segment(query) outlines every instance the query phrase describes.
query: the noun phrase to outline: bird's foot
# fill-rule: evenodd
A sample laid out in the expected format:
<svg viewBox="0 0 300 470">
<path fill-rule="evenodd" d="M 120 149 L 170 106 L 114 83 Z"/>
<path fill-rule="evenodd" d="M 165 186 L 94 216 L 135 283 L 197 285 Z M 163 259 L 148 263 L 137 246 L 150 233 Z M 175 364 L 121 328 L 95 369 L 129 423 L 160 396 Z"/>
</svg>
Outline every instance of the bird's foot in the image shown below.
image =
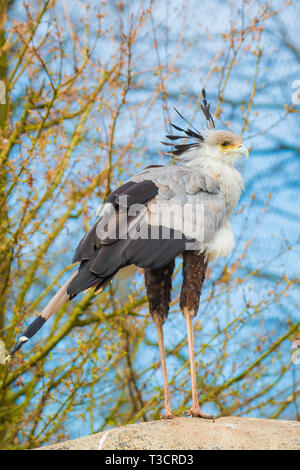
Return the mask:
<svg viewBox="0 0 300 470">
<path fill-rule="evenodd" d="M 173 419 L 176 417 L 171 413 L 173 412 L 166 412 L 166 414 L 161 416 L 162 419 Z"/>
<path fill-rule="evenodd" d="M 214 418 L 214 416 L 212 415 L 206 414 L 201 411 L 199 407 L 191 407 L 185 414 L 187 415 L 185 416 L 199 417 L 205 419 L 209 419 L 213 420 Z"/>
</svg>

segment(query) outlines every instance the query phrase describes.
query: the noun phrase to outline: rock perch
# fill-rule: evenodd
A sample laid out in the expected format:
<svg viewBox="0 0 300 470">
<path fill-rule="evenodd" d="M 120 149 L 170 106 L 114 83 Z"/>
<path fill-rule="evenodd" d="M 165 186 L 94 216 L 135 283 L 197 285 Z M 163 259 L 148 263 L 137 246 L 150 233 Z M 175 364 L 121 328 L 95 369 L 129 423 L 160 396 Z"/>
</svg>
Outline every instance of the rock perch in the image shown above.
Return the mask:
<svg viewBox="0 0 300 470">
<path fill-rule="evenodd" d="M 122 426 L 88 436 L 40 448 L 39 450 L 145 450 L 224 450 L 232 449 L 241 450 L 253 449 L 269 450 L 300 450 L 300 422 L 279 420 L 247 418 L 243 417 L 224 417 L 211 421 L 199 418 L 189 418 L 185 417 L 168 420 L 152 421 Z"/>
</svg>

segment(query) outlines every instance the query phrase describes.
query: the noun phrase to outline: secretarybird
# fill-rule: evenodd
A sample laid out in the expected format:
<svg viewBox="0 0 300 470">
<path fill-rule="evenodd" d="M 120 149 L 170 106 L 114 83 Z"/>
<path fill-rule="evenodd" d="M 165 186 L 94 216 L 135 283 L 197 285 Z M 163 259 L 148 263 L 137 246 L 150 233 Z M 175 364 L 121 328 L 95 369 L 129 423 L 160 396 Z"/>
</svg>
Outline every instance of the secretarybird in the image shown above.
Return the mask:
<svg viewBox="0 0 300 470">
<path fill-rule="evenodd" d="M 234 245 L 234 237 L 228 220 L 238 202 L 243 185 L 242 177 L 235 167 L 235 162 L 243 155 L 248 158 L 248 149 L 243 145 L 240 137 L 228 131 L 215 129 L 204 89 L 201 108 L 206 118 L 207 129 L 200 133 L 190 125 L 186 130 L 172 124 L 178 135 L 166 135 L 172 148 L 170 152 L 176 159 L 176 164 L 170 166 L 152 165 L 132 177 L 124 184 L 111 193 L 99 214 L 97 221 L 77 246 L 73 262 L 80 262 L 79 268 L 60 289 L 36 319 L 30 324 L 9 357 L 16 353 L 41 327 L 52 314 L 65 303 L 82 292 L 92 288 L 100 292 L 120 269 L 132 264 L 144 269 L 146 290 L 149 301 L 149 309 L 157 330 L 164 386 L 166 418 L 173 418 L 167 375 L 163 330 L 163 325 L 168 316 L 175 258 L 181 254 L 183 258 L 182 285 L 180 297 L 180 307 L 186 322 L 188 341 L 192 390 L 192 406 L 186 414 L 206 418 L 211 418 L 200 410 L 197 394 L 194 355 L 192 320 L 197 313 L 201 291 L 208 262 L 220 256 L 228 256 Z M 184 143 L 177 143 L 181 139 L 186 139 Z"/>
</svg>

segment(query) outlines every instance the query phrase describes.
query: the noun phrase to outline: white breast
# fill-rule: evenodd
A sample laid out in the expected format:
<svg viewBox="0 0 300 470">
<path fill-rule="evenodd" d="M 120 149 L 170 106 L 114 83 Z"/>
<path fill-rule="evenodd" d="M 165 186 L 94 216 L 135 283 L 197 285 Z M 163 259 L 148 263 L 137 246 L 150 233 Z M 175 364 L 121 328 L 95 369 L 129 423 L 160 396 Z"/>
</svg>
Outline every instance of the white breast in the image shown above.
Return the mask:
<svg viewBox="0 0 300 470">
<path fill-rule="evenodd" d="M 230 224 L 228 220 L 236 206 L 240 197 L 241 192 L 244 187 L 243 180 L 241 174 L 231 165 L 226 164 L 220 161 L 202 156 L 202 158 L 197 161 L 198 167 L 199 167 L 217 180 L 219 186 L 225 200 L 226 208 L 226 220 L 224 224 L 207 244 L 204 249 L 209 262 L 218 257 L 228 256 L 234 247 L 234 236 Z"/>
<path fill-rule="evenodd" d="M 199 168 L 207 173 L 211 176 L 216 179 L 222 193 L 225 199 L 227 217 L 229 217 L 236 206 L 240 197 L 242 189 L 244 189 L 244 185 L 242 175 L 237 171 L 233 165 L 229 165 L 223 162 L 203 156 L 200 162 L 198 160 L 197 164 L 198 168 Z M 191 161 L 190 166 L 194 166 Z"/>
<path fill-rule="evenodd" d="M 228 256 L 232 250 L 234 246 L 234 236 L 230 225 L 227 220 L 222 227 L 206 245 L 205 249 L 205 253 L 208 261 L 212 261 L 214 259 L 218 257 Z"/>
<path fill-rule="evenodd" d="M 217 178 L 221 191 L 224 196 L 226 205 L 227 215 L 229 217 L 236 206 L 240 198 L 241 192 L 244 187 L 243 180 L 241 175 L 234 167 L 226 166 L 224 164 L 224 168 L 222 168 L 222 173 L 219 174 Z"/>
</svg>

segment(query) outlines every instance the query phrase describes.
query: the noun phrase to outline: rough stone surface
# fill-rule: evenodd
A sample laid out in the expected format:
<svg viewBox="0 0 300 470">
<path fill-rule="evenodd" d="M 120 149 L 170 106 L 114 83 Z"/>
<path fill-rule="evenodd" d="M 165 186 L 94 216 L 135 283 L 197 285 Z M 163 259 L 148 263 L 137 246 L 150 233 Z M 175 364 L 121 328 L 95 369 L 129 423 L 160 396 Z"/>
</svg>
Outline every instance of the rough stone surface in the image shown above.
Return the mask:
<svg viewBox="0 0 300 470">
<path fill-rule="evenodd" d="M 84 437 L 41 448 L 37 450 L 172 450 L 192 450 L 201 449 L 205 450 L 248 449 L 261 449 L 268 450 L 275 449 L 290 450 L 295 449 L 300 450 L 300 422 L 278 420 L 258 419 L 238 417 L 223 417 L 213 421 L 196 418 L 180 418 L 127 425 Z"/>
</svg>

